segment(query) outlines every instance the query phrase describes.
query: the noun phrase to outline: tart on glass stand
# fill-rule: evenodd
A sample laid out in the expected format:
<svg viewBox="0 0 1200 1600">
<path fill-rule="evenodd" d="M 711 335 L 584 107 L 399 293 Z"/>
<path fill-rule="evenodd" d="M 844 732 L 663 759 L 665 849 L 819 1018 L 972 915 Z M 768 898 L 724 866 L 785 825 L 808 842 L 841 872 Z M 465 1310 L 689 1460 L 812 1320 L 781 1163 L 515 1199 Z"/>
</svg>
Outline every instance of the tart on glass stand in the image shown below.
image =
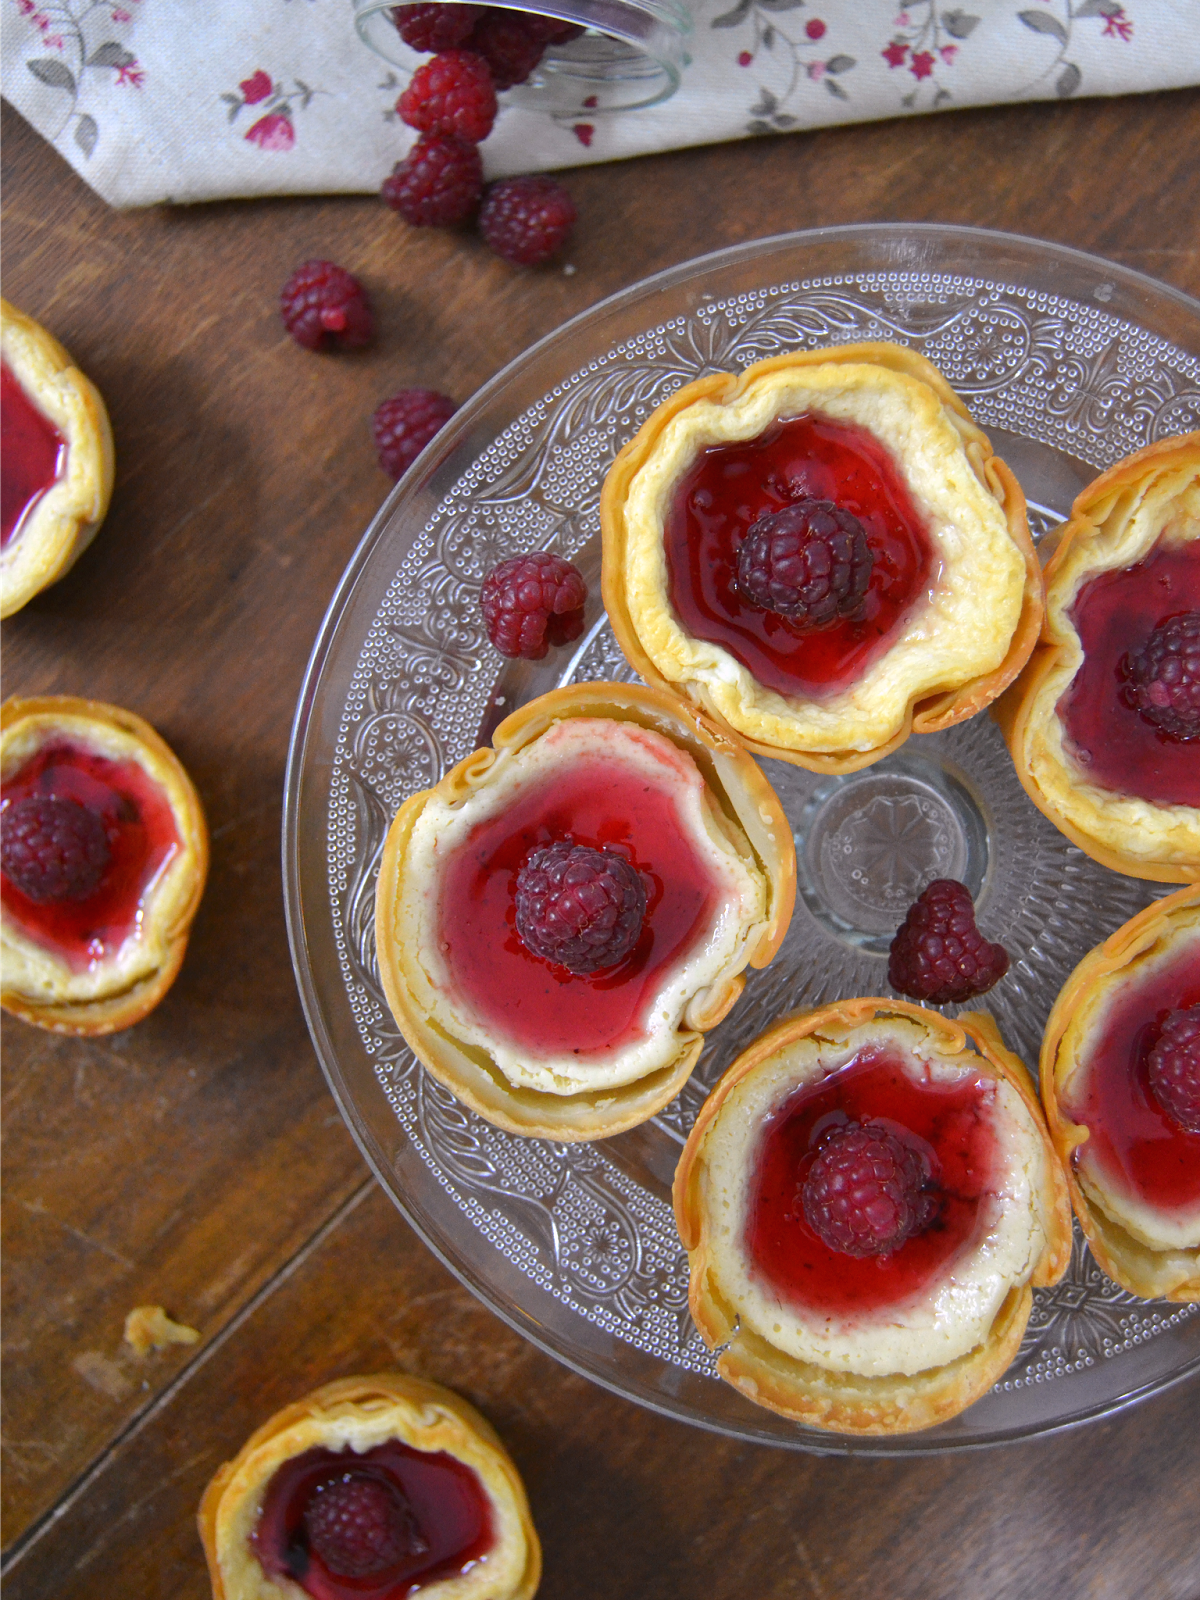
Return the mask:
<svg viewBox="0 0 1200 1600">
<path fill-rule="evenodd" d="M 1065 1183 L 1025 1068 L 1005 1047 L 990 1017 L 966 1013 L 954 1019 L 901 1001 L 856 998 L 795 1015 L 765 1032 L 734 1062 L 701 1109 L 675 1174 L 674 1199 L 679 1234 L 690 1259 L 690 1309 L 724 1379 L 757 1404 L 814 1427 L 847 1434 L 892 1434 L 927 1428 L 955 1416 L 993 1386 L 1020 1346 L 1032 1305 L 1032 1288 L 1059 1281 L 1069 1262 L 1072 1232 Z"/>
<path fill-rule="evenodd" d="M 7 700 L 0 710 L 0 1005 L 24 1020 L 58 1033 L 98 1036 L 139 1022 L 164 997 L 179 970 L 208 872 L 208 834 L 201 803 L 186 770 L 159 735 L 142 718 L 120 708 L 66 695 Z"/>
<path fill-rule="evenodd" d="M 1041 1089 L 1052 1138 L 1066 1170 L 1072 1203 L 1096 1261 L 1118 1285 L 1141 1298 L 1200 1302 L 1200 889 L 1189 886 L 1145 908 L 1084 958 L 1067 981 L 1049 1017 L 1041 1059 Z"/>
<path fill-rule="evenodd" d="M 826 773 L 851 772 L 896 751 L 911 733 L 943 730 L 983 710 L 1013 679 L 1027 660 L 1041 622 L 1042 587 L 1020 487 L 954 391 L 928 361 L 906 347 L 860 344 L 774 356 L 735 374 L 712 374 L 685 386 L 654 412 L 609 469 L 602 497 L 604 599 L 626 658 L 648 682 L 686 697 L 760 754 Z"/>
<path fill-rule="evenodd" d="M 105 517 L 112 489 L 114 468 L 113 443 L 105 405 L 94 385 L 75 367 L 68 353 L 44 328 L 6 302 L 0 300 L 0 399 L 4 461 L 2 518 L 0 522 L 0 618 L 12 615 L 37 593 L 63 576 L 89 544 Z"/>
<path fill-rule="evenodd" d="M 277 1413 L 252 1435 L 235 1458 L 220 1468 L 205 1491 L 197 1516 L 215 1600 L 492 1600 L 533 1600 L 541 1573 L 541 1552 L 520 1475 L 492 1427 L 468 1402 L 438 1384 L 396 1372 L 333 1381 Z"/>
<path fill-rule="evenodd" d="M 1168 883 L 1188 882 L 1200 876 L 1200 432 L 1152 444 L 1104 472 L 1079 495 L 1046 568 L 1047 604 L 1041 639 L 1022 675 L 995 708 L 1021 782 L 1034 804 L 1076 845 L 1101 864 L 1131 876 Z"/>
<path fill-rule="evenodd" d="M 600 1138 L 645 1121 L 673 1098 L 692 1071 L 708 1031 L 725 1016 L 740 994 L 746 965 L 765 966 L 784 939 L 795 897 L 795 857 L 790 827 L 772 789 L 740 744 L 671 696 L 642 686 L 599 683 L 565 687 L 532 701 L 499 724 L 491 748 L 478 750 L 400 808 L 383 847 L 376 898 L 376 946 L 383 989 L 404 1037 L 428 1070 L 470 1108 L 510 1132 L 568 1141 Z"/>
</svg>

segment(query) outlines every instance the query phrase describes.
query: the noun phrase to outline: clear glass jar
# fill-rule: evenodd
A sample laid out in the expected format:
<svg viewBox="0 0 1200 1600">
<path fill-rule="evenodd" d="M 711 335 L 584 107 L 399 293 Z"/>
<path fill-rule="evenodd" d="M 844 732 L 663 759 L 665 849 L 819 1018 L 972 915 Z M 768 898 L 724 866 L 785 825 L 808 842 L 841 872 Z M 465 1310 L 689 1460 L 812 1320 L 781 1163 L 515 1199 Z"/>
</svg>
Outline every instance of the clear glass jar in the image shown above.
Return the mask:
<svg viewBox="0 0 1200 1600">
<path fill-rule="evenodd" d="M 588 118 L 660 104 L 676 91 L 686 59 L 685 41 L 693 23 L 684 0 L 547 0 L 531 5 L 495 2 L 502 9 L 532 11 L 586 27 L 587 33 L 563 45 L 550 45 L 528 81 L 505 92 L 504 102 L 544 111 L 563 118 Z M 385 61 L 410 69 L 422 59 L 402 42 L 390 16 L 394 0 L 354 0 L 355 23 L 360 36 Z"/>
</svg>

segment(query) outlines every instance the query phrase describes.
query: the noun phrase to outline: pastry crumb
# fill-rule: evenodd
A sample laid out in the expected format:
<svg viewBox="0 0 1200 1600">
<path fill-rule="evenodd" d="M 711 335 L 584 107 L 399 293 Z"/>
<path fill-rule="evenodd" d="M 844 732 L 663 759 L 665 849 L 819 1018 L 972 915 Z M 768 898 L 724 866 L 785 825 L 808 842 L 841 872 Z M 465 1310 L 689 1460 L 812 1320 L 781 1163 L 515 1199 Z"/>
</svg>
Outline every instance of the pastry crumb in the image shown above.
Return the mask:
<svg viewBox="0 0 1200 1600">
<path fill-rule="evenodd" d="M 124 1338 L 138 1356 L 144 1356 L 152 1350 L 163 1349 L 172 1344 L 191 1345 L 201 1339 L 198 1331 L 186 1325 L 173 1321 L 161 1306 L 145 1305 L 133 1308 L 125 1318 Z"/>
</svg>

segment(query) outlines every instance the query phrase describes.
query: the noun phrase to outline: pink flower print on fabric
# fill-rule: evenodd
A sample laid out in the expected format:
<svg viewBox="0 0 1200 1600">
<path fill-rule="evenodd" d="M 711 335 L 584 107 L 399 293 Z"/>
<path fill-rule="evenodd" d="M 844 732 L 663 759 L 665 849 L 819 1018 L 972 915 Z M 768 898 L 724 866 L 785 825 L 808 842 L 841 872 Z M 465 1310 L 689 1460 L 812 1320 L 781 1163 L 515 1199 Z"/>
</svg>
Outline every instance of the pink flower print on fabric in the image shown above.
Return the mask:
<svg viewBox="0 0 1200 1600">
<path fill-rule="evenodd" d="M 295 141 L 294 128 L 290 117 L 282 113 L 270 113 L 262 118 L 252 126 L 244 136 L 245 140 L 255 144 L 265 151 L 279 151 L 291 149 Z"/>
<path fill-rule="evenodd" d="M 273 90 L 272 78 L 263 69 L 258 69 L 249 77 L 239 83 L 244 103 L 248 105 L 255 105 L 268 98 Z"/>
</svg>

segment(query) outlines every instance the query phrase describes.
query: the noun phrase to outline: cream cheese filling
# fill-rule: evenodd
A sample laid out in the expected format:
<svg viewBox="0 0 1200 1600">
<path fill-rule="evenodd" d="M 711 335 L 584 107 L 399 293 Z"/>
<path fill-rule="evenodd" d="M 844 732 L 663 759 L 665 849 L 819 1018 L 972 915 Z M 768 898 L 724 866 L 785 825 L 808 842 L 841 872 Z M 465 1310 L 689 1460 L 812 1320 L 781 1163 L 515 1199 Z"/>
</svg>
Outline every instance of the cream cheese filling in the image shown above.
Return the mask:
<svg viewBox="0 0 1200 1600">
<path fill-rule="evenodd" d="M 1010 1289 L 1030 1281 L 1047 1240 L 1039 1201 L 1045 1187 L 1045 1145 L 1018 1090 L 954 1056 L 944 1055 L 927 1032 L 903 1019 L 866 1023 L 838 1041 L 812 1036 L 794 1043 L 732 1090 L 706 1143 L 705 1205 L 709 1216 L 714 1278 L 742 1322 L 783 1353 L 826 1369 L 865 1376 L 911 1375 L 952 1362 L 983 1343 Z M 817 1083 L 872 1045 L 885 1046 L 916 1082 L 954 1084 L 982 1081 L 982 1100 L 993 1143 L 993 1184 L 981 1202 L 981 1227 L 976 1243 L 912 1301 L 853 1318 L 799 1307 L 779 1295 L 751 1263 L 744 1241 L 765 1121 L 802 1085 Z"/>
<path fill-rule="evenodd" d="M 630 723 L 602 718 L 571 718 L 555 723 L 543 736 L 517 750 L 502 750 L 483 784 L 464 801 L 451 803 L 434 794 L 414 825 L 409 844 L 409 882 L 423 885 L 398 908 L 398 937 L 415 956 L 420 1002 L 448 1033 L 488 1053 L 501 1072 L 515 1086 L 564 1095 L 627 1084 L 669 1065 L 679 1054 L 679 1030 L 688 1026 L 689 1006 L 701 1001 L 714 982 L 742 969 L 767 913 L 763 877 L 753 860 L 743 856 L 716 814 L 702 777 L 692 758 L 663 736 Z M 664 971 L 639 1033 L 623 1044 L 586 1054 L 539 1052 L 509 1038 L 458 989 L 442 953 L 439 934 L 444 866 L 480 823 L 504 813 L 527 791 L 552 786 L 556 775 L 586 760 L 620 763 L 672 800 L 682 828 L 716 892 L 716 909 L 705 932 L 677 963 Z"/>
</svg>

